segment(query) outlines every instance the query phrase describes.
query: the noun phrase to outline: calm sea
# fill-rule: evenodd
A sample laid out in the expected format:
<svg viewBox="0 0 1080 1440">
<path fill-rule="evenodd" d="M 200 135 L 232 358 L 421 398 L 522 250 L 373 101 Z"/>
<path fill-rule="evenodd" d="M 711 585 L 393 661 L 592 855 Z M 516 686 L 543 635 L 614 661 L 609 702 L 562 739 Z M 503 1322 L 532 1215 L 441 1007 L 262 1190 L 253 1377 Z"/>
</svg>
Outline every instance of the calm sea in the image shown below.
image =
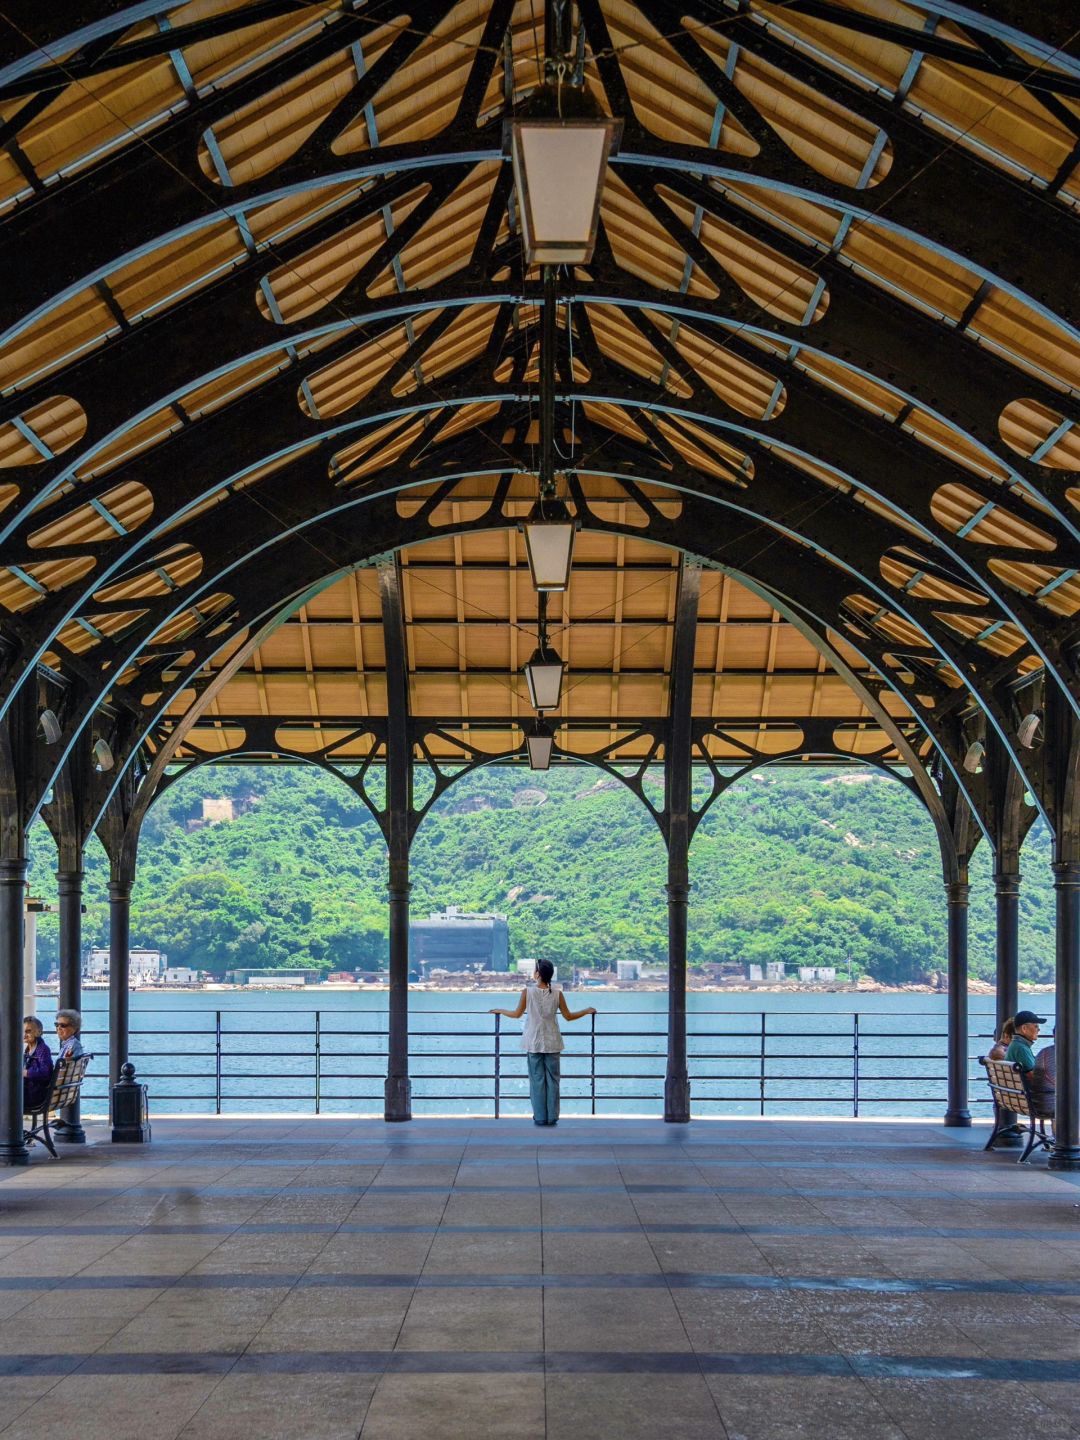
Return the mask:
<svg viewBox="0 0 1080 1440">
<path fill-rule="evenodd" d="M 688 1040 L 693 1112 L 702 1116 L 772 1114 L 940 1117 L 945 1105 L 946 1001 L 944 996 L 901 994 L 693 994 L 689 996 Z M 209 1113 L 381 1114 L 386 1052 L 386 991 L 301 990 L 131 993 L 131 1058 L 149 1089 L 151 1115 Z M 500 1021 L 498 1037 L 489 1006 L 513 1007 L 518 992 L 415 992 L 410 993 L 410 1060 L 414 1114 L 495 1114 L 528 1114 L 525 1060 L 519 1048 L 520 1022 Z M 666 1047 L 666 993 L 574 992 L 571 1009 L 596 1004 L 597 1018 L 564 1025 L 563 1111 L 572 1114 L 661 1115 Z M 91 1068 L 84 1110 L 99 1115 L 106 1105 L 107 992 L 90 990 L 84 997 L 84 1041 L 99 1057 Z M 987 1049 L 993 1025 L 992 997 L 970 997 L 971 1106 L 976 1117 L 990 1113 L 977 1056 Z M 1045 1033 L 1052 1028 L 1054 996 L 1027 995 L 1024 1002 L 1050 1018 Z M 41 996 L 37 1010 L 50 1032 L 56 1000 Z"/>
</svg>

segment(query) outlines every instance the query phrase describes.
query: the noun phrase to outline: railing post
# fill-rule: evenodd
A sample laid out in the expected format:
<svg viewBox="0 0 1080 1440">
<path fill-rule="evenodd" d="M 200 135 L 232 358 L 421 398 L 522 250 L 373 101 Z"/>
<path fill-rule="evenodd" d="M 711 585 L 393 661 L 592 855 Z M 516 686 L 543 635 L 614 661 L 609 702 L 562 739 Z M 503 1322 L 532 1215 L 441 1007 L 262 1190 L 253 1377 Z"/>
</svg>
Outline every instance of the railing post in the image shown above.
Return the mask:
<svg viewBox="0 0 1080 1440">
<path fill-rule="evenodd" d="M 215 1015 L 215 1113 L 220 1116 L 222 1109 L 222 1041 L 221 1010 L 216 1010 Z"/>
<path fill-rule="evenodd" d="M 315 1013 L 315 1106 L 316 1115 L 320 1114 L 321 1106 L 321 1011 L 317 1009 Z"/>
<path fill-rule="evenodd" d="M 494 1118 L 500 1119 L 501 1067 L 501 1017 L 497 1013 L 494 1018 L 495 1022 L 494 1039 Z"/>
<path fill-rule="evenodd" d="M 765 1011 L 760 1012 L 759 1069 L 759 1115 L 764 1116 L 765 1112 L 766 1090 L 766 1075 L 765 1070 L 766 1048 L 766 1027 L 767 1015 Z"/>
<path fill-rule="evenodd" d="M 590 1018 L 590 1085 L 591 1115 L 596 1116 L 596 1017 L 594 1013 Z"/>
<path fill-rule="evenodd" d="M 859 1090 L 860 1068 L 859 1039 L 859 1012 L 854 1012 L 853 1019 L 853 1113 L 856 1119 L 859 1114 Z"/>
</svg>

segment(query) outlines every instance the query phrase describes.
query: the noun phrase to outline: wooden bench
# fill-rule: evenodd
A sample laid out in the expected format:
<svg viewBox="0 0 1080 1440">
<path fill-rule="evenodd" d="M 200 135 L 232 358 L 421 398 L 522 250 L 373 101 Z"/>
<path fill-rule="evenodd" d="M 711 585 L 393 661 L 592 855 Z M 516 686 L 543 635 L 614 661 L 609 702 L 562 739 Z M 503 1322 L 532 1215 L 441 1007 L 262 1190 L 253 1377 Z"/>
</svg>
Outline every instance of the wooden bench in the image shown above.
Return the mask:
<svg viewBox="0 0 1080 1440">
<path fill-rule="evenodd" d="M 1047 1135 L 1045 1127 L 1048 1120 L 1053 1120 L 1053 1112 L 1042 1107 L 1032 1090 L 1028 1075 L 1018 1063 L 1002 1060 L 995 1060 L 980 1056 L 979 1061 L 984 1066 L 995 1104 L 995 1125 L 984 1150 L 990 1150 L 1000 1135 L 1013 1127 L 1016 1117 L 1027 1118 L 1028 1141 L 1017 1163 L 1024 1163 L 1035 1148 L 1051 1149 L 1053 1142 L 1053 1135 Z"/>
<path fill-rule="evenodd" d="M 24 1140 L 27 1144 L 39 1138 L 54 1159 L 59 1157 L 50 1131 L 50 1116 L 55 1112 L 73 1104 L 78 1100 L 85 1075 L 93 1055 L 85 1052 L 82 1056 L 62 1058 L 54 1066 L 50 1090 L 47 1097 L 38 1108 L 25 1112 L 31 1121 L 30 1129 L 24 1131 Z"/>
</svg>

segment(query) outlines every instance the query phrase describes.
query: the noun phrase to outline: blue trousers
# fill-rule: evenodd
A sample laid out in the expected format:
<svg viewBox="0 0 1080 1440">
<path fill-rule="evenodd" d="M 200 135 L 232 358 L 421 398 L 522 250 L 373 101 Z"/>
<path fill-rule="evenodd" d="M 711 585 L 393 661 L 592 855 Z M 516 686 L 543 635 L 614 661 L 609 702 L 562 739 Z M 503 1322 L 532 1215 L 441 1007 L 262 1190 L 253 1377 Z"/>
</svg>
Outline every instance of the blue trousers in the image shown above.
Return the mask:
<svg viewBox="0 0 1080 1440">
<path fill-rule="evenodd" d="M 559 1052 L 534 1052 L 527 1055 L 531 1103 L 534 1121 L 539 1124 L 554 1124 L 559 1119 L 560 1056 Z"/>
</svg>

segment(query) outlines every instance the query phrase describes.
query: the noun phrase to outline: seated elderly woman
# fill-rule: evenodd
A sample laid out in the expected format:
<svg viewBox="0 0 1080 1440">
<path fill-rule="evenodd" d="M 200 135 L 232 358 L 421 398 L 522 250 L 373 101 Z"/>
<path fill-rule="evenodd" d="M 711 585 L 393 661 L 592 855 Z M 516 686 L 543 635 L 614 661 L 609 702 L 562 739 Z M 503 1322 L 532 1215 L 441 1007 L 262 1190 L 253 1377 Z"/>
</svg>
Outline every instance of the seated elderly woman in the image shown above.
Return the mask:
<svg viewBox="0 0 1080 1440">
<path fill-rule="evenodd" d="M 23 1109 L 25 1114 L 40 1108 L 48 1098 L 52 1081 L 53 1062 L 50 1050 L 42 1038 L 43 1028 L 41 1021 L 35 1016 L 25 1016 L 23 1023 L 24 1042 L 23 1071 Z"/>
<path fill-rule="evenodd" d="M 64 1008 L 57 1011 L 55 1022 L 55 1027 L 59 1044 L 57 1059 L 78 1058 L 84 1053 L 80 1038 L 82 1019 L 80 1012 L 69 1008 Z"/>
<path fill-rule="evenodd" d="M 57 1055 L 57 1062 L 70 1058 L 78 1058 L 84 1054 L 80 1036 L 82 1019 L 79 1011 L 67 1008 L 58 1010 L 55 1021 L 55 1027 L 59 1044 Z M 61 1138 L 68 1136 L 72 1131 L 70 1120 L 72 1112 L 65 1109 L 61 1118 L 55 1121 L 52 1128 L 55 1134 Z"/>
</svg>

